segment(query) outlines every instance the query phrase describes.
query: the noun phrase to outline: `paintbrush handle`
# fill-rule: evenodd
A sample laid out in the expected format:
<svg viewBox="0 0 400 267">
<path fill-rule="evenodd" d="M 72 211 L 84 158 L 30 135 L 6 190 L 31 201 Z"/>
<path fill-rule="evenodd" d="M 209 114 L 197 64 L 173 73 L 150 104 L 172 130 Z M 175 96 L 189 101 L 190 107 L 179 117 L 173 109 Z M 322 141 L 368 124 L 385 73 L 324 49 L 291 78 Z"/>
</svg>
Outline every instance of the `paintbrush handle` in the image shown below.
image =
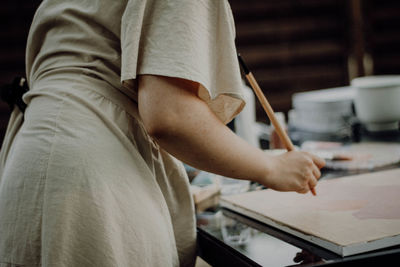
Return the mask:
<svg viewBox="0 0 400 267">
<path fill-rule="evenodd" d="M 288 151 L 293 151 L 294 149 L 293 143 L 291 141 L 286 132 L 282 127 L 278 120 L 277 119 L 273 110 L 267 99 L 262 92 L 262 91 L 254 77 L 252 73 L 248 72 L 249 73 L 245 75 L 262 106 L 275 129 L 279 137 Z M 311 193 L 315 196 L 316 196 L 316 192 L 315 188 L 310 186 Z"/>
<path fill-rule="evenodd" d="M 238 58 L 247 79 L 265 111 L 276 131 L 279 137 L 288 151 L 293 151 L 294 149 L 293 143 L 291 141 L 286 132 L 282 127 L 277 119 L 273 110 L 254 77 L 252 73 L 251 73 L 241 57 L 238 53 Z M 316 192 L 315 188 L 310 186 L 311 193 L 316 197 Z"/>
<path fill-rule="evenodd" d="M 279 137 L 282 141 L 285 147 L 288 151 L 293 151 L 294 149 L 293 143 L 291 141 L 286 132 L 281 125 L 277 119 L 273 110 L 267 99 L 262 92 L 262 91 L 251 72 L 249 72 L 246 76 L 246 77 L 249 82 L 262 106 L 275 129 Z"/>
<path fill-rule="evenodd" d="M 238 58 L 240 65 L 241 65 L 246 77 L 257 97 L 270 120 L 272 124 L 275 128 L 278 135 L 288 151 L 293 151 L 294 147 L 291 141 L 286 132 L 282 127 L 277 119 L 273 110 L 254 77 L 245 63 L 240 54 L 238 54 Z"/>
</svg>

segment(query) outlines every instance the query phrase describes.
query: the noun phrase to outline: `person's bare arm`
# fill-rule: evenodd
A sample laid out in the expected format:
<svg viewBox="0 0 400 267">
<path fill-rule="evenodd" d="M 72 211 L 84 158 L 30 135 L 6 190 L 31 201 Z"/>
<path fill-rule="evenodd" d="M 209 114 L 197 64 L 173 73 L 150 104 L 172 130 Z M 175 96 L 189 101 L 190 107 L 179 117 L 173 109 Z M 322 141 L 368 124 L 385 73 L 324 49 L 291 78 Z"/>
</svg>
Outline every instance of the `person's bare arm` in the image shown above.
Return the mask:
<svg viewBox="0 0 400 267">
<path fill-rule="evenodd" d="M 139 77 L 139 111 L 146 129 L 162 148 L 182 161 L 196 168 L 229 177 L 256 181 L 270 188 L 281 191 L 296 191 L 305 194 L 309 189 L 308 184 L 315 186 L 320 175 L 319 169 L 324 165 L 324 161 L 310 154 L 299 152 L 290 152 L 280 156 L 268 156 L 261 150 L 250 145 L 236 135 L 219 120 L 204 101 L 197 97 L 198 84 L 185 80 L 160 76 L 144 75 Z"/>
</svg>

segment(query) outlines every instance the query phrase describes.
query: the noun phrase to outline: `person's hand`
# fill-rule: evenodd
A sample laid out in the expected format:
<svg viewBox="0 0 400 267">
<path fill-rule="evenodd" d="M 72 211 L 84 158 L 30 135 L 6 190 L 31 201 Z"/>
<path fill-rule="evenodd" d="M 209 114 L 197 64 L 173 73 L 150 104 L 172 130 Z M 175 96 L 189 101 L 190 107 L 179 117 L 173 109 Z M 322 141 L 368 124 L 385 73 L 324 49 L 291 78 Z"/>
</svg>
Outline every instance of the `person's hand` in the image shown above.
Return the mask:
<svg viewBox="0 0 400 267">
<path fill-rule="evenodd" d="M 271 157 L 271 167 L 269 172 L 260 183 L 272 189 L 279 191 L 294 191 L 300 193 L 307 193 L 310 189 L 315 187 L 321 175 L 320 169 L 325 165 L 325 161 L 322 159 L 310 153 L 297 151 L 291 151 L 278 156 Z"/>
<path fill-rule="evenodd" d="M 302 250 L 301 252 L 296 253 L 296 255 L 293 260 L 294 262 L 302 264 L 313 263 L 322 263 L 324 262 L 322 258 L 306 250 Z"/>
</svg>

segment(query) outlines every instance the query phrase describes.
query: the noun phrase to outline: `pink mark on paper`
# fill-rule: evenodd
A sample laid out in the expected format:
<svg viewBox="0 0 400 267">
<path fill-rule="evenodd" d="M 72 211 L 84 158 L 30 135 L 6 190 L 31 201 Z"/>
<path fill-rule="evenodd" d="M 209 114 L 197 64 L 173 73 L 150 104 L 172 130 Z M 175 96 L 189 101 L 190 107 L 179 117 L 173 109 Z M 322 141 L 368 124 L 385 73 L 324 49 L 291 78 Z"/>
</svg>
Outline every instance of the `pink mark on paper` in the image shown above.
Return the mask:
<svg viewBox="0 0 400 267">
<path fill-rule="evenodd" d="M 352 214 L 359 219 L 400 219 L 400 186 L 378 186 L 369 191 L 367 196 L 369 199 L 367 205 L 366 205 L 357 211 Z"/>
<path fill-rule="evenodd" d="M 336 211 L 355 211 L 351 214 L 358 219 L 400 219 L 400 185 L 394 185 L 377 186 L 357 185 L 331 184 L 327 187 L 322 188 L 317 188 L 319 201 L 311 200 L 307 201 L 307 206 L 317 210 Z"/>
</svg>

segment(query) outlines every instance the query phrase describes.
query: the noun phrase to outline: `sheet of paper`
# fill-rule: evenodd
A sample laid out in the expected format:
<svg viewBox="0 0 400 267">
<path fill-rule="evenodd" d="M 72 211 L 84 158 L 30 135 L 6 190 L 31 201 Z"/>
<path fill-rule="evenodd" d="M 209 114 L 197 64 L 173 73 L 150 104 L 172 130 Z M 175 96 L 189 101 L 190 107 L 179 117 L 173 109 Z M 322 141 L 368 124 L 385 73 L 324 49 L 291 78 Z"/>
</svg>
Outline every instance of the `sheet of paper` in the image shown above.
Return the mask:
<svg viewBox="0 0 400 267">
<path fill-rule="evenodd" d="M 256 191 L 232 196 L 224 196 L 221 200 L 222 206 L 233 210 L 307 240 L 344 256 L 350 255 L 394 245 L 400 244 L 400 168 L 395 169 L 328 180 L 319 182 L 316 188 L 318 193 L 316 197 L 309 194 L 300 194 L 292 192 L 279 192 L 271 190 Z"/>
</svg>

